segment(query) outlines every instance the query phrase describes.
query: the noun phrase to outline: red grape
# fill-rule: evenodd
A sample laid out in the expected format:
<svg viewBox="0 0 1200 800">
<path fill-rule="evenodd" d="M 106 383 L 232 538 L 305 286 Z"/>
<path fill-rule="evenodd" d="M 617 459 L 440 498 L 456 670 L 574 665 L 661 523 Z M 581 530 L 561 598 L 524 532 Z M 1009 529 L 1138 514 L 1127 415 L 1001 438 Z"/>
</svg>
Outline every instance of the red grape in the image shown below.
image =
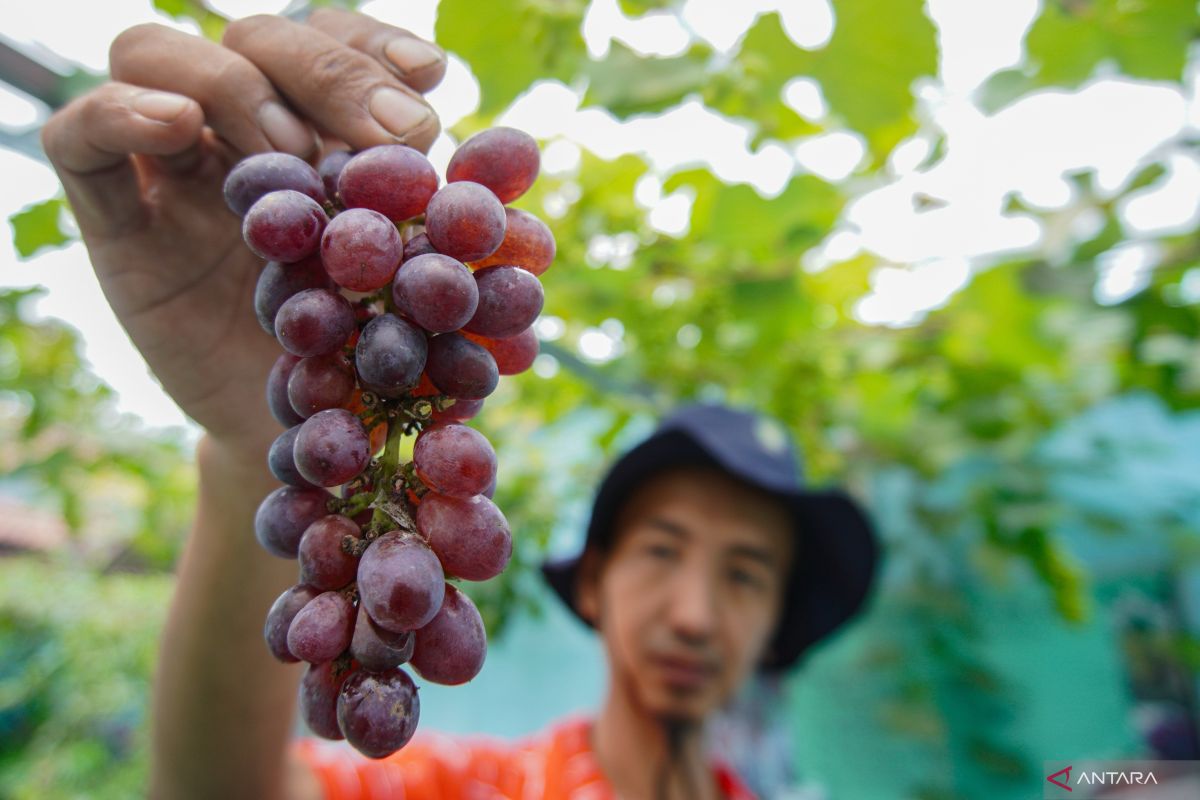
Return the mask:
<svg viewBox="0 0 1200 800">
<path fill-rule="evenodd" d="M 384 758 L 403 747 L 413 737 L 419 720 L 420 704 L 416 687 L 411 678 L 401 669 L 397 668 L 379 673 L 357 671 L 347 679 L 340 690 L 337 706 L 338 726 L 348 742 L 367 757 L 377 759 Z"/>
<path fill-rule="evenodd" d="M 341 688 L 348 678 L 358 671 L 353 668 L 339 669 L 336 661 L 322 664 L 308 666 L 302 679 L 299 704 L 302 716 L 309 728 L 317 735 L 327 739 L 340 740 L 344 738 L 338 724 L 337 714 L 338 700 Z"/>
<path fill-rule="evenodd" d="M 346 163 L 352 158 L 352 154 L 346 151 L 338 150 L 329 153 L 320 161 L 317 171 L 322 181 L 325 194 L 329 200 L 337 200 L 337 186 L 339 177 Z"/>
<path fill-rule="evenodd" d="M 492 338 L 505 338 L 517 335 L 535 321 L 544 304 L 544 290 L 539 280 L 531 273 L 519 267 L 502 265 L 484 268 L 474 273 L 479 288 L 479 303 L 474 317 L 464 326 L 464 330 Z"/>
<path fill-rule="evenodd" d="M 287 649 L 287 633 L 292 621 L 298 612 L 311 600 L 319 594 L 318 590 L 310 586 L 300 584 L 291 587 L 285 591 L 276 599 L 268 613 L 264 627 L 264 638 L 272 655 L 278 660 L 285 663 L 294 663 L 300 660 Z"/>
<path fill-rule="evenodd" d="M 494 358 L 500 375 L 515 375 L 525 371 L 532 365 L 538 354 L 540 347 L 538 338 L 532 327 L 510 337 L 500 340 L 469 333 L 463 334 L 469 339 L 485 347 Z"/>
<path fill-rule="evenodd" d="M 281 344 L 288 352 L 304 357 L 328 354 L 338 350 L 356 328 L 355 313 L 349 301 L 337 293 L 323 289 L 307 289 L 296 294 L 283 303 L 275 318 L 276 333 Z"/>
<path fill-rule="evenodd" d="M 310 165 L 298 157 L 283 153 L 273 152 L 249 156 L 234 166 L 227 177 L 224 186 L 225 203 L 239 217 L 244 216 L 253 204 L 264 195 L 274 191 L 290 189 L 298 191 L 308 196 L 318 203 L 326 202 L 326 194 L 320 177 Z"/>
<path fill-rule="evenodd" d="M 377 211 L 392 221 L 399 222 L 422 214 L 431 198 L 437 190 L 438 180 L 436 172 L 425 156 L 415 149 L 402 145 L 380 145 L 366 150 L 356 155 L 345 164 L 339 177 L 338 188 L 341 201 L 348 208 L 362 207 Z"/>
<path fill-rule="evenodd" d="M 429 202 L 426 212 L 426 235 L 438 252 L 465 262 L 483 259 L 495 252 L 504 239 L 506 222 L 504 207 L 492 192 L 480 184 L 466 181 L 448 184 L 437 192 Z"/>
<path fill-rule="evenodd" d="M 489 499 L 480 494 L 466 500 L 430 492 L 425 495 L 417 509 L 417 525 L 441 563 L 446 573 L 466 580 L 477 581 L 487 580 L 499 574 L 508 563 L 512 552 L 512 541 L 508 523 L 500 509 Z"/>
<path fill-rule="evenodd" d="M 355 579 L 359 559 L 344 550 L 344 541 L 348 536 L 352 543 L 358 541 L 361 531 L 359 525 L 349 518 L 340 514 L 331 514 L 316 520 L 307 528 L 300 541 L 298 553 L 301 582 L 321 590 L 336 590 L 344 587 Z"/>
<path fill-rule="evenodd" d="M 483 399 L 494 391 L 500 378 L 495 361 L 486 349 L 456 333 L 446 333 L 434 337 L 429 343 L 425 372 L 439 391 L 457 399 Z"/>
<path fill-rule="evenodd" d="M 437 252 L 435 248 L 430 243 L 427 234 L 422 231 L 406 242 L 404 248 L 404 261 L 411 260 L 417 256 Z"/>
<path fill-rule="evenodd" d="M 555 240 L 549 228 L 537 217 L 523 210 L 506 208 L 507 223 L 505 236 L 501 246 L 491 255 L 470 265 L 479 268 L 497 265 L 515 265 L 527 270 L 536 276 L 545 272 L 552 264 L 556 254 Z"/>
<path fill-rule="evenodd" d="M 243 236 L 248 247 L 257 255 L 266 259 L 287 262 L 296 262 L 314 253 L 318 249 L 323 231 L 329 220 L 321 206 L 310 197 L 294 190 L 282 190 L 267 194 L 254 203 L 243 219 Z"/>
<path fill-rule="evenodd" d="M 272 491 L 258 507 L 255 518 L 255 534 L 258 541 L 269 553 L 284 558 L 296 558 L 300 539 L 304 531 L 312 522 L 328 513 L 326 506 L 330 496 L 324 489 L 303 489 L 298 487 L 286 486 Z"/>
<path fill-rule="evenodd" d="M 337 215 L 325 229 L 320 245 L 321 258 L 330 277 L 339 285 L 353 291 L 371 292 L 387 284 L 392 278 L 402 259 L 404 247 L 395 225 L 384 215 L 366 208 L 351 208 Z"/>
<path fill-rule="evenodd" d="M 292 371 L 288 380 L 287 391 L 289 402 L 296 413 L 305 418 L 323 410 L 342 407 L 352 398 L 354 389 L 354 372 L 349 362 L 341 353 L 335 352 L 327 355 L 301 359 Z"/>
<path fill-rule="evenodd" d="M 417 256 L 408 261 L 396 272 L 392 287 L 393 297 L 398 309 L 426 330 L 436 333 L 458 330 L 473 317 L 478 303 L 478 288 L 471 272 L 465 265 L 451 257 L 434 253 Z"/>
<path fill-rule="evenodd" d="M 419 628 L 433 618 L 440 606 L 444 592 L 444 576 L 440 561 L 423 541 L 415 535 L 393 531 L 375 539 L 361 557 L 357 576 L 361 602 L 378 625 L 394 632 L 401 632 Z"/>
<path fill-rule="evenodd" d="M 417 385 L 426 363 L 428 348 L 425 335 L 417 326 L 392 314 L 385 313 L 372 320 L 364 327 L 355 349 L 357 367 L 360 380 L 364 387 L 386 397 L 397 397 Z"/>
<path fill-rule="evenodd" d="M 300 475 L 295 466 L 293 452 L 295 438 L 301 425 L 296 425 L 286 430 L 275 439 L 270 448 L 268 455 L 268 465 L 271 472 L 277 479 L 283 483 L 303 488 L 316 488 L 316 486 Z"/>
<path fill-rule="evenodd" d="M 397 634 L 386 631 L 375 624 L 367 613 L 365 608 L 360 604 L 350 647 L 352 656 L 367 670 L 379 672 L 394 668 L 411 659 L 415 637 L 412 631 Z"/>
<path fill-rule="evenodd" d="M 447 182 L 472 181 L 486 186 L 504 203 L 508 203 L 520 196 L 533 184 L 539 172 L 540 156 L 536 141 L 525 132 L 507 127 L 495 127 L 472 136 L 457 149 L 447 167 Z"/>
<path fill-rule="evenodd" d="M 429 624 L 416 631 L 416 640 L 411 660 L 412 665 L 422 677 L 431 682 L 446 685 L 459 685 L 469 681 L 478 674 L 485 660 L 487 645 L 486 632 L 480 613 L 469 597 L 452 585 L 447 584 L 443 603 L 438 613 Z"/>
<path fill-rule="evenodd" d="M 417 475 L 427 487 L 438 493 L 459 497 L 470 497 L 482 492 L 494 479 L 497 466 L 496 455 L 490 443 L 481 433 L 467 426 L 455 423 L 435 425 L 427 428 L 417 437 L 413 452 L 413 462 Z"/>
<path fill-rule="evenodd" d="M 256 314 L 261 327 L 270 335 L 275 336 L 274 322 L 276 313 L 285 301 L 300 291 L 313 288 L 332 289 L 335 285 L 326 272 L 319 257 L 315 254 L 291 265 L 276 261 L 269 261 L 257 280 L 254 302 Z"/>
<path fill-rule="evenodd" d="M 294 456 L 297 469 L 303 477 L 320 486 L 336 486 L 351 480 L 365 469 L 371 457 L 369 438 L 360 420 L 347 410 L 340 408 L 318 411 L 301 425 L 294 444 Z"/>
<path fill-rule="evenodd" d="M 291 373 L 301 359 L 289 353 L 283 353 L 277 359 L 268 376 L 266 396 L 268 407 L 275 419 L 282 425 L 289 427 L 300 424 L 305 419 L 297 413 L 291 405 L 288 396 L 288 384 Z"/>
<path fill-rule="evenodd" d="M 482 408 L 484 402 L 482 399 L 474 400 L 457 399 L 449 406 L 442 410 L 433 410 L 431 417 L 434 422 L 460 422 L 474 418 Z"/>
<path fill-rule="evenodd" d="M 289 628 L 287 639 L 288 651 L 302 660 L 317 664 L 333 660 L 349 646 L 353 631 L 355 609 L 349 597 L 336 591 L 326 591 L 316 596 L 297 613 Z"/>
</svg>

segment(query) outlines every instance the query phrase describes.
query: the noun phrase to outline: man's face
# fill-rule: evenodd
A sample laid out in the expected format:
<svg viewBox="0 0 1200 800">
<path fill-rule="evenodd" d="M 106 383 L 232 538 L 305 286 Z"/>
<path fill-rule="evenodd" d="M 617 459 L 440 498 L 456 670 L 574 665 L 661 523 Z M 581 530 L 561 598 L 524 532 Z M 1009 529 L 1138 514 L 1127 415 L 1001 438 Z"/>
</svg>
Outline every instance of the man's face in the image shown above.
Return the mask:
<svg viewBox="0 0 1200 800">
<path fill-rule="evenodd" d="M 658 474 L 633 493 L 618 514 L 613 548 L 607 555 L 591 552 L 593 567 L 581 582 L 579 601 L 584 615 L 595 622 L 605 642 L 614 682 L 621 682 L 640 705 L 652 714 L 697 722 L 725 703 L 759 661 L 777 621 L 793 553 L 792 520 L 782 502 L 714 470 L 684 468 Z"/>
</svg>

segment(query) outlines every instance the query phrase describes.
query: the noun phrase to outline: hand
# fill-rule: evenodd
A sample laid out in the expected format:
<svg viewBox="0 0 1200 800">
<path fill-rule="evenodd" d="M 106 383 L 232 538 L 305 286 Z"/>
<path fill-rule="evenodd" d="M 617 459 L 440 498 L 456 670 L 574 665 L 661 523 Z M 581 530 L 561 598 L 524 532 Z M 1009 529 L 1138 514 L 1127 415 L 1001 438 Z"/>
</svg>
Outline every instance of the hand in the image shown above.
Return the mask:
<svg viewBox="0 0 1200 800">
<path fill-rule="evenodd" d="M 221 186 L 230 167 L 245 155 L 277 149 L 315 160 L 325 140 L 340 140 L 355 149 L 399 141 L 426 151 L 440 130 L 437 117 L 420 94 L 438 84 L 445 72 L 444 52 L 407 32 L 349 12 L 327 9 L 315 12 L 306 25 L 267 15 L 231 22 L 221 45 L 156 25 L 142 25 L 121 33 L 110 49 L 112 81 L 71 102 L 46 122 L 43 145 L 66 190 L 104 293 L 117 316 L 173 400 L 228 449 L 260 460 L 280 429 L 264 404 L 265 380 L 281 347 L 259 327 L 253 309 L 253 292 L 262 263 L 241 243 L 240 222 L 225 206 Z"/>
</svg>

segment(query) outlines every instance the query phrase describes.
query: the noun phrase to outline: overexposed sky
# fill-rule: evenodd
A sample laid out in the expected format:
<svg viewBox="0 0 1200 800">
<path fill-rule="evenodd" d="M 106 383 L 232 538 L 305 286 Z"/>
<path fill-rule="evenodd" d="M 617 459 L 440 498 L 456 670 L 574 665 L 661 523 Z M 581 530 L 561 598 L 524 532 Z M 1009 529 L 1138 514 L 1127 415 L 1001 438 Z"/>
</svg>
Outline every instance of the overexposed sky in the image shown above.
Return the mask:
<svg viewBox="0 0 1200 800">
<path fill-rule="evenodd" d="M 927 133 L 901 144 L 893 155 L 883 184 L 870 187 L 847 210 L 837 232 L 804 260 L 804 268 L 820 269 L 866 249 L 891 263 L 876 272 L 872 293 L 856 308 L 861 320 L 876 324 L 906 324 L 944 302 L 969 279 L 971 263 L 990 254 L 1034 248 L 1062 237 L 1063 231 L 1045 231 L 1033 219 L 1003 215 L 1005 197 L 1014 192 L 1033 207 L 1068 208 L 1075 199 L 1063 173 L 1093 167 L 1102 191 L 1115 191 L 1153 154 L 1169 153 L 1169 177 L 1127 203 L 1121 212 L 1134 241 L 1107 263 L 1099 296 L 1112 301 L 1139 289 L 1156 254 L 1136 238 L 1192 228 L 1200 206 L 1200 162 L 1171 140 L 1200 127 L 1195 76 L 1184 94 L 1166 84 L 1098 79 L 1074 92 L 1042 91 L 988 118 L 970 102 L 970 94 L 987 76 L 1020 60 L 1022 36 L 1038 10 L 1037 0 L 982 4 L 929 0 L 928 9 L 939 29 L 942 58 L 938 80 L 917 84 L 922 113 L 946 135 L 946 157 L 931 169 L 917 169 L 933 145 Z M 650 210 L 650 224 L 669 235 L 686 235 L 690 200 L 681 193 L 663 197 L 660 178 L 687 165 L 706 164 L 724 181 L 750 183 L 768 198 L 782 191 L 792 173 L 810 172 L 832 181 L 847 180 L 863 157 L 862 141 L 854 133 L 832 132 L 791 145 L 768 143 L 752 153 L 749 130 L 691 101 L 665 113 L 622 123 L 600 109 L 580 109 L 578 92 L 555 82 L 541 82 L 519 99 L 501 120 L 546 140 L 544 160 L 547 171 L 571 172 L 582 147 L 608 159 L 630 151 L 645 155 L 655 174 L 639 183 L 637 199 Z M 0 283 L 11 286 L 44 285 L 50 289 L 38 312 L 62 318 L 81 330 L 95 372 L 119 392 L 121 407 L 155 425 L 184 424 L 184 417 L 156 384 L 106 305 L 79 244 L 19 263 L 8 226 L 0 244 Z M 589 53 L 601 57 L 614 39 L 644 54 L 675 55 L 686 49 L 690 33 L 727 52 L 760 12 L 781 10 L 786 32 L 801 46 L 818 47 L 828 40 L 834 20 L 827 0 L 687 0 L 680 17 L 667 12 L 636 20 L 623 17 L 615 0 L 593 0 L 583 27 Z M 98 70 L 104 69 L 109 41 L 124 28 L 147 20 L 175 24 L 153 13 L 149 0 L 110 0 L 104 3 L 43 2 L 6 16 L 4 35 Z M 0 173 L 7 179 L 0 209 L 5 218 L 23 206 L 54 195 L 57 183 L 50 169 L 23 156 L 0 149 Z M 453 58 L 445 83 L 429 96 L 448 127 L 477 107 L 479 87 L 464 64 Z M 363 10 L 426 37 L 432 37 L 436 3 L 372 0 Z M 37 123 L 45 112 L 26 100 L 0 90 L 0 125 L 18 130 Z M 800 77 L 785 88 L 785 99 L 801 113 L 819 119 L 826 111 L 817 85 Z M 602 361 L 619 353 L 619 323 L 587 331 L 581 355 Z M 287 4 L 278 0 L 210 0 L 211 5 L 232 16 L 278 11 Z M 588 247 L 605 258 L 619 258 L 625 239 L 607 236 Z M 430 155 L 442 168 L 455 145 L 443 134 Z M 1069 233 L 1083 233 L 1098 222 L 1083 215 L 1069 219 Z M 937 209 L 919 211 L 912 200 L 920 194 L 941 200 Z M 680 330 L 680 344 L 694 343 L 696 331 Z M 68 4 L 72 24 L 61 24 Z"/>
</svg>

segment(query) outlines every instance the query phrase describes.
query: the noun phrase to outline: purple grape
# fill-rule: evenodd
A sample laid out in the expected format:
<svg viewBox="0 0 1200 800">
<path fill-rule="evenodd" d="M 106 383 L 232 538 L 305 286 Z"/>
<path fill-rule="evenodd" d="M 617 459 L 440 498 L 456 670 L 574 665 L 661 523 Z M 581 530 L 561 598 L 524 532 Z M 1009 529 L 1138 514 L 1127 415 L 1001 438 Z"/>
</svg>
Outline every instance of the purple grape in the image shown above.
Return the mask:
<svg viewBox="0 0 1200 800">
<path fill-rule="evenodd" d="M 294 441 L 301 425 L 296 425 L 286 430 L 277 437 L 272 444 L 268 454 L 268 466 L 273 475 L 283 483 L 303 488 L 318 488 L 306 479 L 296 470 L 293 453 Z"/>
<path fill-rule="evenodd" d="M 267 614 L 263 635 L 269 650 L 276 659 L 284 663 L 294 663 L 300 660 L 287 649 L 288 630 L 296 614 L 311 600 L 319 594 L 318 589 L 301 584 L 290 587 L 278 597 Z"/>
<path fill-rule="evenodd" d="M 503 242 L 507 220 L 503 205 L 490 190 L 478 183 L 464 181 L 445 185 L 430 199 L 426 212 L 426 235 L 438 252 L 465 262 L 477 261 L 493 254 Z"/>
<path fill-rule="evenodd" d="M 358 524 L 348 517 L 340 514 L 330 514 L 312 523 L 301 537 L 298 554 L 301 582 L 322 590 L 335 590 L 343 588 L 354 580 L 357 572 L 358 558 L 346 550 L 347 543 L 354 546 L 359 540 L 361 530 Z"/>
<path fill-rule="evenodd" d="M 360 671 L 355 673 L 342 685 L 337 704 L 337 718 L 340 729 L 348 742 L 367 757 L 377 759 L 385 758 L 401 748 L 411 739 L 418 725 L 420 708 L 419 698 L 415 684 L 401 668 L 379 673 Z"/>
<path fill-rule="evenodd" d="M 301 291 L 314 288 L 333 289 L 335 285 L 324 269 L 319 256 L 314 255 L 292 264 L 275 261 L 268 262 L 258 279 L 254 300 L 256 315 L 261 327 L 270 335 L 275 336 L 274 319 L 279 309 L 286 300 Z"/>
<path fill-rule="evenodd" d="M 431 417 L 434 422 L 461 422 L 474 418 L 482 408 L 484 403 L 483 399 L 477 400 L 458 399 L 445 409 L 433 411 Z"/>
<path fill-rule="evenodd" d="M 501 265 L 478 270 L 474 274 L 479 290 L 479 302 L 474 317 L 464 326 L 464 330 L 491 338 L 501 339 L 517 335 L 530 326 L 536 319 L 544 305 L 544 290 L 539 280 L 531 273 L 518 267 Z"/>
<path fill-rule="evenodd" d="M 287 388 L 288 400 L 294 410 L 303 418 L 308 418 L 319 411 L 343 407 L 352 399 L 355 386 L 353 369 L 348 360 L 339 351 L 328 355 L 301 359 L 291 372 Z"/>
<path fill-rule="evenodd" d="M 552 233 L 545 223 L 532 214 L 518 209 L 506 208 L 507 225 L 505 237 L 501 245 L 491 256 L 473 263 L 473 267 L 480 268 L 497 265 L 513 265 L 522 267 L 536 276 L 544 273 L 552 264 L 556 254 L 556 244 Z"/>
<path fill-rule="evenodd" d="M 485 398 L 495 389 L 500 377 L 495 361 L 485 348 L 456 333 L 445 333 L 435 337 L 429 342 L 425 372 L 436 388 L 444 394 L 458 399 L 479 400 Z"/>
<path fill-rule="evenodd" d="M 255 535 L 261 546 L 273 555 L 285 558 L 296 558 L 300 538 L 309 525 L 317 519 L 327 514 L 327 505 L 330 495 L 322 489 L 303 489 L 298 487 L 286 486 L 272 491 L 258 507 L 255 518 Z"/>
<path fill-rule="evenodd" d="M 331 200 L 338 200 L 337 186 L 339 177 L 345 165 L 352 157 L 351 153 L 341 150 L 337 150 L 329 153 L 320 161 L 317 171 L 321 179 L 326 197 Z"/>
<path fill-rule="evenodd" d="M 413 452 L 413 462 L 417 475 L 427 487 L 441 494 L 467 498 L 479 494 L 490 485 L 496 476 L 497 462 L 496 455 L 490 443 L 481 433 L 465 425 L 454 423 L 434 425 L 423 430 L 417 438 Z"/>
<path fill-rule="evenodd" d="M 338 183 L 339 197 L 347 208 L 363 207 L 376 211 L 395 222 L 406 220 L 424 213 L 429 200 L 437 190 L 438 180 L 436 172 L 425 156 L 415 149 L 402 145 L 379 145 L 357 154 L 344 165 Z"/>
<path fill-rule="evenodd" d="M 330 277 L 339 285 L 353 291 L 372 292 L 391 281 L 402 259 L 404 247 L 395 225 L 384 215 L 366 208 L 351 208 L 337 215 L 325 229 L 320 245 L 321 258 Z"/>
<path fill-rule="evenodd" d="M 327 739 L 340 740 L 344 738 L 338 725 L 337 710 L 340 691 L 344 683 L 358 671 L 352 668 L 339 669 L 336 661 L 322 664 L 308 666 L 301 683 L 300 698 L 300 708 L 302 716 L 309 728 L 317 735 Z"/>
<path fill-rule="evenodd" d="M 369 437 L 360 420 L 353 413 L 341 408 L 318 411 L 301 425 L 294 444 L 294 456 L 297 469 L 303 477 L 320 486 L 335 486 L 345 483 L 360 474 L 366 467 L 371 457 Z"/>
<path fill-rule="evenodd" d="M 250 249 L 262 258 L 284 262 L 296 262 L 316 252 L 320 244 L 322 234 L 329 220 L 321 206 L 307 195 L 291 190 L 281 190 L 264 195 L 249 210 L 243 220 L 243 236 Z"/>
<path fill-rule="evenodd" d="M 355 348 L 355 360 L 360 380 L 364 387 L 385 397 L 398 397 L 418 384 L 426 362 L 428 347 L 424 333 L 415 325 L 392 314 L 384 313 L 372 320 L 364 327 Z"/>
<path fill-rule="evenodd" d="M 275 330 L 281 345 L 290 353 L 303 357 L 323 355 L 334 352 L 343 346 L 356 328 L 355 312 L 349 301 L 337 293 L 323 289 L 307 289 L 296 294 L 283 303 L 275 318 Z"/>
<path fill-rule="evenodd" d="M 360 663 L 362 668 L 374 672 L 380 672 L 400 666 L 411 658 L 415 639 L 414 633 L 410 631 L 398 634 L 391 633 L 379 627 L 371 620 L 364 607 L 360 604 L 350 647 L 352 657 Z"/>
<path fill-rule="evenodd" d="M 473 318 L 478 302 L 478 287 L 470 269 L 455 259 L 441 254 L 431 253 L 417 256 L 407 262 L 396 272 L 392 287 L 393 297 L 398 309 L 426 330 L 435 333 L 456 331 Z"/>
<path fill-rule="evenodd" d="M 297 613 L 289 627 L 287 639 L 288 650 L 299 659 L 315 664 L 323 663 L 333 660 L 349 646 L 353 632 L 355 609 L 349 597 L 337 591 L 325 591 L 314 598 Z"/>
<path fill-rule="evenodd" d="M 275 152 L 252 155 L 246 158 L 233 167 L 226 179 L 224 186 L 225 203 L 237 216 L 242 217 L 263 196 L 273 191 L 294 190 L 303 193 L 318 203 L 324 203 L 327 199 L 323 184 L 317 173 L 308 163 L 293 155 Z"/>
<path fill-rule="evenodd" d="M 438 612 L 444 592 L 444 576 L 440 562 L 424 541 L 414 535 L 393 531 L 376 539 L 361 556 L 357 576 L 360 599 L 373 620 L 380 626 L 394 632 L 413 630 L 427 623 Z"/>
<path fill-rule="evenodd" d="M 446 685 L 459 685 L 468 682 L 478 674 L 485 660 L 487 645 L 486 631 L 480 613 L 469 597 L 449 583 L 446 587 L 444 601 L 438 613 L 430 623 L 415 632 L 416 640 L 411 660 L 412 665 L 422 677 L 431 682 Z"/>
<path fill-rule="evenodd" d="M 508 203 L 520 196 L 533 184 L 539 172 L 540 154 L 536 141 L 524 131 L 502 126 L 488 129 L 473 136 L 458 147 L 447 167 L 448 182 L 473 181 L 486 186 L 504 203 Z"/>
<path fill-rule="evenodd" d="M 404 252 L 404 261 L 407 261 L 418 256 L 437 252 L 435 248 L 429 242 L 427 234 L 422 232 L 414 236 L 405 243 Z"/>
<path fill-rule="evenodd" d="M 417 526 L 440 561 L 446 573 L 466 580 L 477 581 L 487 580 L 501 573 L 509 561 L 512 551 L 512 541 L 508 523 L 500 509 L 489 498 L 479 495 L 464 499 L 429 492 L 423 498 L 417 509 Z"/>
<path fill-rule="evenodd" d="M 540 344 L 532 326 L 512 337 L 496 339 L 470 333 L 463 334 L 469 339 L 483 346 L 494 357 L 500 376 L 520 374 L 531 367 L 540 350 Z"/>
<path fill-rule="evenodd" d="M 269 374 L 267 383 L 266 400 L 271 413 L 280 424 L 286 427 L 297 425 L 304 421 L 304 417 L 296 413 L 288 398 L 288 384 L 292 371 L 301 359 L 289 353 L 283 353 L 278 357 Z"/>
</svg>

